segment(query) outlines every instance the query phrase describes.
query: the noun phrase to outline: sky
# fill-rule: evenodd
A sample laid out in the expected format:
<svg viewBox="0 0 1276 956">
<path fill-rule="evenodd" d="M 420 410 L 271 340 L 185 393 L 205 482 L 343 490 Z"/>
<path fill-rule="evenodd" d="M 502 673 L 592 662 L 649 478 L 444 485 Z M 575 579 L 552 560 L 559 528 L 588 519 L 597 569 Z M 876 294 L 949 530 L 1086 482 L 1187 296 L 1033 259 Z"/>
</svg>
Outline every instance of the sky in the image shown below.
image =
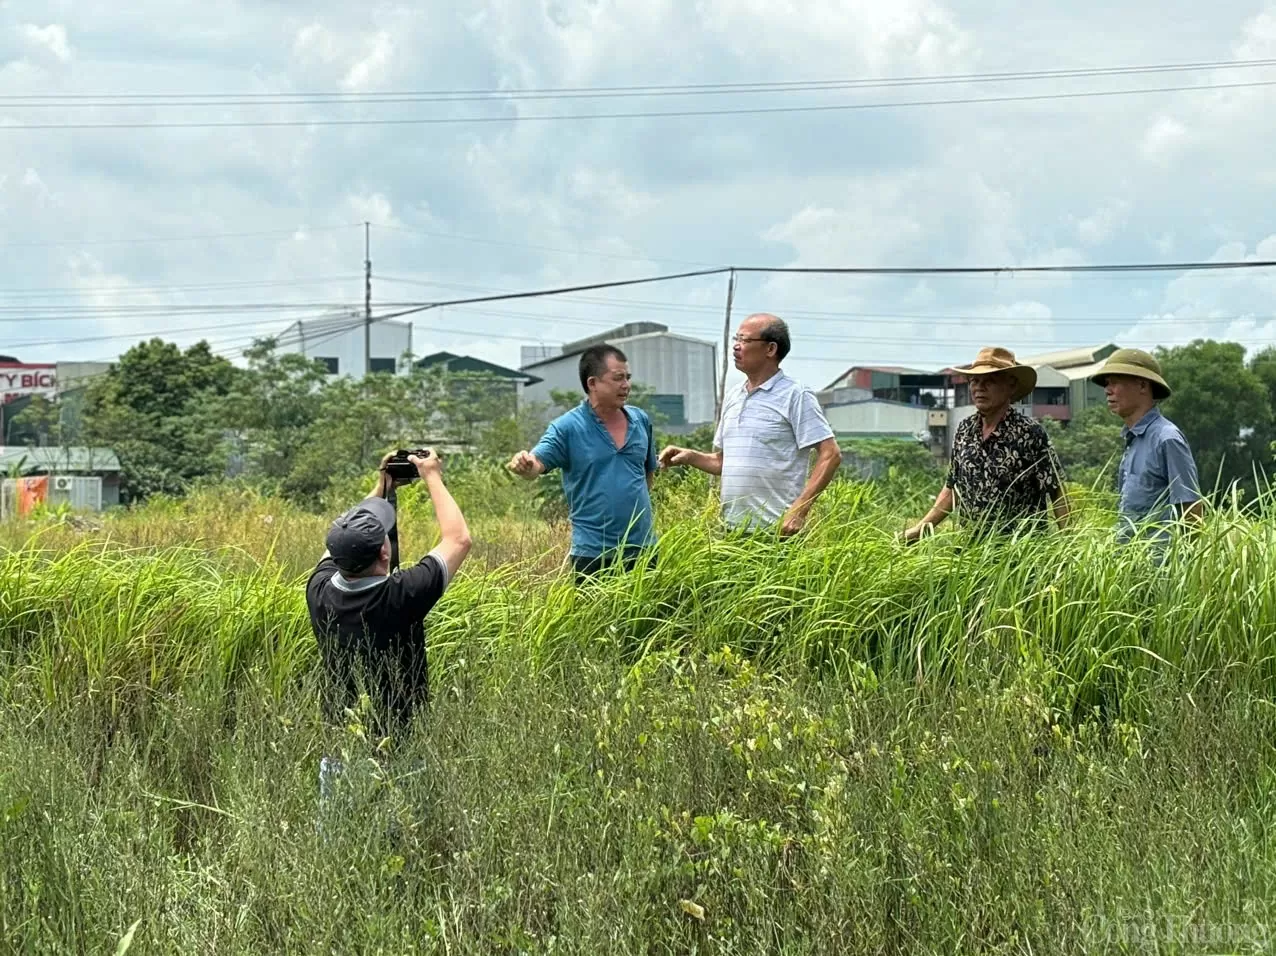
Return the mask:
<svg viewBox="0 0 1276 956">
<path fill-rule="evenodd" d="M 1276 259 L 1276 2 L 1025 2 L 1011 19 L 1004 4 L 842 0 L 474 0 L 404 3 L 0 0 L 0 352 L 31 362 L 112 359 L 140 339 L 157 335 L 186 345 L 204 338 L 227 356 L 293 322 L 363 305 L 364 225 L 369 224 L 375 313 L 384 315 L 416 303 L 668 274 L 726 265 L 780 267 L 979 267 Z M 1242 272 L 878 277 L 745 274 L 737 281 L 733 317 L 767 310 L 788 320 L 794 345 L 785 369 L 818 389 L 852 365 L 890 363 L 931 369 L 969 362 L 982 345 L 1004 345 L 1022 355 L 1087 345 L 1174 346 L 1207 335 L 1257 348 L 1276 344 L 1276 268 Z M 630 321 L 659 321 L 679 333 L 720 342 L 727 280 L 713 276 L 559 297 L 441 308 L 414 316 L 415 351 L 449 350 L 516 367 L 520 345 L 558 344 Z M 1139 74 L 955 81 L 973 75 L 1203 64 L 1213 67 Z M 860 88 L 794 89 L 812 81 L 866 81 Z M 722 90 L 725 84 L 772 84 L 761 91 Z M 890 86 L 870 82 L 903 77 L 932 82 Z"/>
</svg>

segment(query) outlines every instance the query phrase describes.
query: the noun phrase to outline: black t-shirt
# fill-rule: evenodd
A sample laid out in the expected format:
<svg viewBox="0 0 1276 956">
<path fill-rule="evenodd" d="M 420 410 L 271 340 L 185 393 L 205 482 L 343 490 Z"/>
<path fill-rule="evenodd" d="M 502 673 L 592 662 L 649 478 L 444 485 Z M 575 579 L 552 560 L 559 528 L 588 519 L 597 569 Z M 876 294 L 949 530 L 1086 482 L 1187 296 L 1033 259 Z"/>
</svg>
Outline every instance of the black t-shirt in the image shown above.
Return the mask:
<svg viewBox="0 0 1276 956">
<path fill-rule="evenodd" d="M 307 583 L 306 596 L 312 626 L 319 646 L 327 680 L 324 702 L 325 715 L 330 721 L 341 722 L 343 710 L 356 702 L 361 688 L 367 691 L 385 731 L 410 719 L 416 706 L 426 700 L 428 689 L 424 619 L 450 583 L 446 562 L 433 551 L 414 566 L 380 577 L 347 579 L 329 556 L 321 560 Z"/>
</svg>

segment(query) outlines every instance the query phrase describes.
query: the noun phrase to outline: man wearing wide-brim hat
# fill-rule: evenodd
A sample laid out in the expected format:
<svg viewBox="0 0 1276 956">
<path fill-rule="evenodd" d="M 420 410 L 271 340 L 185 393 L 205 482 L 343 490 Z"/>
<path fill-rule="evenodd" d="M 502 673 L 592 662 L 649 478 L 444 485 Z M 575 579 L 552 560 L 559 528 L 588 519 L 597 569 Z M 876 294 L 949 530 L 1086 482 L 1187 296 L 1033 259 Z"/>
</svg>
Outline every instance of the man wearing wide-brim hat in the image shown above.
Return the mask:
<svg viewBox="0 0 1276 956">
<path fill-rule="evenodd" d="M 1122 432 L 1125 447 L 1118 475 L 1120 525 L 1118 537 L 1127 541 L 1141 530 L 1154 539 L 1165 541 L 1176 514 L 1196 522 L 1203 513 L 1197 470 L 1190 447 L 1181 430 L 1162 413 L 1156 405 L 1172 394 L 1156 359 L 1144 350 L 1120 348 L 1111 354 L 1091 379 L 1104 388 L 1109 409 L 1124 421 Z"/>
<path fill-rule="evenodd" d="M 1060 528 L 1066 524 L 1069 512 L 1060 462 L 1042 425 L 1013 408 L 1014 404 L 1032 393 L 1037 379 L 1035 368 L 1019 363 L 1011 351 L 997 346 L 982 349 L 971 365 L 950 370 L 969 379 L 970 395 L 977 412 L 960 422 L 955 433 L 948 476 L 929 513 L 904 533 L 905 541 L 914 541 L 944 520 L 954 510 L 977 530 L 1010 532 L 1023 527 L 1046 527 L 1051 505 Z"/>
</svg>

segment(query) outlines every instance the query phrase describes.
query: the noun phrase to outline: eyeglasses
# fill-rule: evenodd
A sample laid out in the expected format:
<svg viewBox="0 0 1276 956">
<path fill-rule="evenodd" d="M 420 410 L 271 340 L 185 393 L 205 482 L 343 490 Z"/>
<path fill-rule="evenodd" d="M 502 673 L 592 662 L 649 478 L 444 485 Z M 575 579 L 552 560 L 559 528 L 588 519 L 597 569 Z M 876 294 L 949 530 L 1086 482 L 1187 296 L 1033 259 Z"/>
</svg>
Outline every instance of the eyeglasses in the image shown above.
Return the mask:
<svg viewBox="0 0 1276 956">
<path fill-rule="evenodd" d="M 734 336 L 732 341 L 737 344 L 744 344 L 750 342 L 756 342 L 767 341 L 764 337 L 743 337 L 739 335 Z"/>
</svg>

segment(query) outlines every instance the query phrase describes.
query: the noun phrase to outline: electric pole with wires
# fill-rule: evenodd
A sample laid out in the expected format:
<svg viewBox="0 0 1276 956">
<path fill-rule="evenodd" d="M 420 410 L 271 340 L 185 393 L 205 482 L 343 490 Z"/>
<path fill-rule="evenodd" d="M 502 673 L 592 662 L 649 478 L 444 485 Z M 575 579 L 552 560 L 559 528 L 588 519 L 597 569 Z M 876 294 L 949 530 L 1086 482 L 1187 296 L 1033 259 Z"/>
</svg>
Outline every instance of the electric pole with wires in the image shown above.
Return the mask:
<svg viewBox="0 0 1276 956">
<path fill-rule="evenodd" d="M 364 327 L 365 362 L 365 377 L 370 376 L 371 372 L 371 350 L 370 343 L 372 318 L 371 295 L 370 227 L 370 224 L 365 220 L 365 294 Z"/>
</svg>

